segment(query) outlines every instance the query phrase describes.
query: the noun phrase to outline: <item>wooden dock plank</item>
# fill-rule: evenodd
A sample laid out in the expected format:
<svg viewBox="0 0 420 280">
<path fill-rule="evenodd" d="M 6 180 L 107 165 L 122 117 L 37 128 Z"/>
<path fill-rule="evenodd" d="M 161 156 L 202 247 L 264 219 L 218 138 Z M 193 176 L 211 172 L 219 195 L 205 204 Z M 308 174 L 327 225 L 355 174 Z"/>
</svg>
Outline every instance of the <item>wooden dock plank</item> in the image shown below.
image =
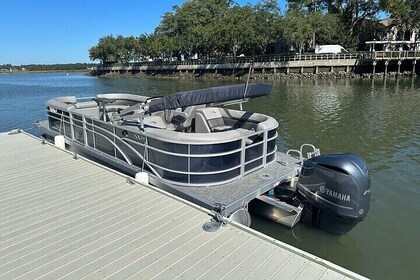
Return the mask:
<svg viewBox="0 0 420 280">
<path fill-rule="evenodd" d="M 262 246 L 250 254 L 241 262 L 221 279 L 231 279 L 236 277 L 240 279 L 244 279 L 259 267 L 264 261 L 272 256 L 276 251 L 276 246 L 272 246 L 268 244 L 264 243 Z"/>
<path fill-rule="evenodd" d="M 234 239 L 230 239 L 224 246 L 220 247 L 216 250 L 213 251 L 200 260 L 194 260 L 191 266 L 177 277 L 173 279 L 183 279 L 187 278 L 192 279 L 196 279 L 210 270 L 217 264 L 233 253 L 242 246 L 243 246 L 253 237 L 240 233 Z"/>
<path fill-rule="evenodd" d="M 125 272 L 131 262 L 140 258 L 163 243 L 164 239 L 174 234 L 178 234 L 183 231 L 183 226 L 188 226 L 194 223 L 190 212 L 186 209 L 182 207 L 174 211 L 167 209 L 170 213 L 161 219 L 152 218 L 157 219 L 142 228 L 141 225 L 145 221 L 140 221 L 134 224 L 132 228 L 127 228 L 122 231 L 116 231 L 116 233 L 108 236 L 106 239 L 91 243 L 81 250 L 77 250 L 67 256 L 65 264 L 48 274 L 49 278 L 56 279 L 64 275 L 66 279 L 72 279 L 79 278 L 74 275 L 84 275 L 84 277 L 91 275 L 91 273 L 102 275 L 110 275 L 120 270 Z M 93 278 L 99 278 L 96 274 Z M 101 268 L 97 270 L 98 264 Z M 126 279 L 125 277 L 115 279 Z M 166 223 L 162 220 L 168 220 Z"/>
<path fill-rule="evenodd" d="M 246 279 L 271 279 L 281 267 L 285 265 L 292 258 L 293 254 L 290 252 L 285 250 L 279 249 L 277 249 L 275 253 L 263 262 L 262 265 L 257 268 L 254 272 L 249 275 Z"/>
<path fill-rule="evenodd" d="M 190 252 L 192 248 L 197 248 L 208 240 L 210 235 L 215 236 L 219 233 L 214 233 L 206 232 L 199 230 L 195 235 L 184 241 L 183 241 L 181 237 L 176 240 L 178 242 L 182 242 L 174 249 L 170 248 L 175 245 L 169 244 L 157 250 L 148 256 L 153 259 L 150 263 L 142 268 L 139 266 L 135 274 L 132 275 L 129 279 L 133 278 L 134 279 L 140 277 L 144 279 L 149 279 L 155 276 L 160 272 L 161 268 L 169 267 L 172 264 Z M 197 230 L 200 226 L 196 228 Z"/>
<path fill-rule="evenodd" d="M 327 279 L 362 278 L 355 274 L 335 266 L 329 266 L 318 259 L 297 254 L 291 248 L 286 249 L 250 229 L 245 230 L 231 222 L 215 232 L 205 232 L 201 226 L 210 219 L 209 212 L 173 196 L 151 188 L 127 181 L 127 177 L 81 158 L 76 160 L 71 153 L 64 152 L 48 144 L 41 145 L 40 140 L 23 133 L 15 134 L 0 133 L 0 153 L 3 159 L 0 163 L 0 279 L 95 279 L 99 278 L 130 279 L 269 279 L 276 276 L 285 279 Z"/>
<path fill-rule="evenodd" d="M 333 271 L 329 269 L 318 279 L 323 280 L 344 280 L 346 277 L 338 272 L 337 271 Z"/>
<path fill-rule="evenodd" d="M 319 264 L 312 262 L 310 262 L 299 274 L 296 278 L 296 280 L 306 280 L 319 279 L 327 270 L 328 269 L 324 267 Z"/>
<path fill-rule="evenodd" d="M 244 246 L 239 247 L 238 249 L 228 256 L 221 261 L 210 270 L 204 274 L 198 279 L 212 279 L 213 275 L 217 272 L 223 274 L 221 275 L 226 275 L 239 265 L 246 260 L 249 255 L 252 255 L 253 252 L 258 251 L 262 247 L 263 243 L 260 239 L 254 238 L 247 242 Z"/>
<path fill-rule="evenodd" d="M 170 264 L 151 278 L 152 279 L 173 279 L 179 276 L 193 265 L 200 261 L 208 255 L 217 250 L 221 247 L 226 245 L 231 239 L 236 238 L 238 232 L 233 230 L 230 228 L 222 228 L 215 233 L 213 237 L 209 238 L 202 244 L 196 247 L 190 248 L 190 252 L 183 255 L 179 255 L 179 259 Z"/>
<path fill-rule="evenodd" d="M 304 268 L 308 265 L 310 261 L 302 257 L 297 255 L 293 255 L 288 261 L 288 262 L 279 269 L 273 277 L 272 279 L 295 279 Z"/>
<path fill-rule="evenodd" d="M 100 226 L 104 227 L 115 224 L 127 217 L 132 215 L 140 209 L 137 208 L 131 208 L 132 203 L 127 205 L 131 210 L 125 211 L 121 206 L 112 211 L 110 206 L 101 211 L 95 211 L 92 213 L 85 213 L 88 215 L 83 216 L 83 212 L 79 218 L 78 215 L 74 215 L 72 220 L 69 221 L 62 224 L 50 225 L 50 227 L 44 228 L 44 231 L 36 232 L 28 232 L 24 237 L 19 240 L 14 239 L 10 244 L 10 246 L 4 246 L 2 250 L 0 250 L 0 263 L 4 264 L 10 261 L 14 260 L 14 255 L 18 253 L 22 256 L 32 253 L 38 249 L 47 247 L 48 246 L 56 246 L 60 241 L 62 243 L 63 235 L 75 238 L 77 234 L 82 234 L 91 228 Z M 156 200 L 150 196 L 146 196 L 145 199 L 151 199 L 150 203 L 156 203 Z M 141 201 L 137 196 L 132 199 L 138 199 Z M 119 210 L 121 213 L 114 213 Z M 148 203 L 143 204 L 147 207 Z M 122 201 L 121 203 L 125 203 L 127 201 Z M 158 202 L 157 206 L 161 206 Z M 151 208 L 147 208 L 144 212 Z"/>
</svg>

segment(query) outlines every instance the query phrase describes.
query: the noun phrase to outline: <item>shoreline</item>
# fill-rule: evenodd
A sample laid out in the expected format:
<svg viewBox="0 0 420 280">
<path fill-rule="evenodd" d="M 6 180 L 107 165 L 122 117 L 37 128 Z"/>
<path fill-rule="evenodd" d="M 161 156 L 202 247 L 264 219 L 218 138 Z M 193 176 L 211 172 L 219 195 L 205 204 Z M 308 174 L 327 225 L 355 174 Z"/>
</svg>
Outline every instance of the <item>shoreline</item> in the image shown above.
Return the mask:
<svg viewBox="0 0 420 280">
<path fill-rule="evenodd" d="M 417 74 L 410 71 L 405 71 L 399 74 L 396 72 L 388 72 L 385 76 L 383 72 L 374 74 L 368 73 L 358 74 L 350 72 L 341 71 L 339 72 L 322 72 L 317 74 L 313 73 L 292 73 L 286 74 L 282 73 L 272 74 L 263 74 L 257 73 L 251 74 L 250 80 L 266 80 L 289 79 L 354 79 L 394 77 L 403 77 L 418 76 Z M 200 74 L 189 73 L 163 74 L 155 73 L 157 72 L 143 73 L 107 73 L 99 76 L 96 71 L 89 71 L 84 75 L 94 76 L 105 79 L 124 78 L 150 78 L 173 79 L 193 79 L 216 80 L 230 80 L 234 79 L 239 80 L 247 80 L 248 76 L 247 74 L 235 75 L 226 75 L 210 73 Z"/>
<path fill-rule="evenodd" d="M 9 71 L 1 72 L 0 71 L 0 75 L 3 74 L 8 74 L 12 75 L 17 74 L 28 74 L 47 73 L 69 73 L 80 72 L 87 73 L 91 71 L 92 70 L 88 70 L 84 69 L 82 70 L 43 70 L 25 71 L 15 71 L 7 72 Z"/>
</svg>

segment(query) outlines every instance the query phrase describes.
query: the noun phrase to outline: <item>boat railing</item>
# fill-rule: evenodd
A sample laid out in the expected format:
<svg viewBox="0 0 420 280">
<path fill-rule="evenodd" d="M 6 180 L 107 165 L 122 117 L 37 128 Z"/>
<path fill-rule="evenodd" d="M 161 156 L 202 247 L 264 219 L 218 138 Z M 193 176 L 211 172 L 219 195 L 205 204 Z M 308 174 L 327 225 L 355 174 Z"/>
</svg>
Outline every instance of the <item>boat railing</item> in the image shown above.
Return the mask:
<svg viewBox="0 0 420 280">
<path fill-rule="evenodd" d="M 277 135 L 276 127 L 270 127 L 257 131 L 250 131 L 246 134 L 229 138 L 205 143 L 182 141 L 177 142 L 158 137 L 147 132 L 137 133 L 132 129 L 115 126 L 102 120 L 97 119 L 75 112 L 49 108 L 48 115 L 51 129 L 64 135 L 80 145 L 97 150 L 105 154 L 120 160 L 127 164 L 150 172 L 162 180 L 170 183 L 195 186 L 206 186 L 227 183 L 235 180 L 274 161 L 277 148 L 275 144 Z"/>
</svg>

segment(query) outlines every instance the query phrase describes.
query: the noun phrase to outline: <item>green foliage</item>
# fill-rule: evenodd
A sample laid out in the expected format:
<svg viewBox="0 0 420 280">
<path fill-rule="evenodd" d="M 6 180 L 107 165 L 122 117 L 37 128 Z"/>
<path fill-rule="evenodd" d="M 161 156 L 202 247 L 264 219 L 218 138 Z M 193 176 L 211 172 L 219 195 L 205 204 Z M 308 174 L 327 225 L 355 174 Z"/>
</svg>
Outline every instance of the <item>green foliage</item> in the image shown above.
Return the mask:
<svg viewBox="0 0 420 280">
<path fill-rule="evenodd" d="M 262 0 L 254 5 L 248 4 L 241 6 L 231 0 L 189 0 L 178 6 L 174 6 L 172 11 L 164 14 L 160 23 L 152 34 L 143 34 L 138 37 L 127 37 L 110 35 L 100 38 L 98 44 L 89 49 L 89 56 L 91 60 L 98 60 L 102 63 L 113 62 L 125 63 L 131 61 L 140 61 L 152 58 L 169 59 L 182 56 L 188 59 L 198 54 L 200 58 L 212 58 L 230 56 L 236 56 L 240 54 L 251 55 L 257 55 L 264 54 L 268 45 L 285 39 L 299 51 L 314 49 L 315 44 L 340 44 L 348 48 L 357 48 L 362 33 L 365 39 L 375 39 L 379 22 L 377 18 L 380 11 L 388 13 L 395 18 L 395 24 L 404 28 L 420 27 L 420 13 L 419 0 L 288 0 L 288 10 L 282 13 L 279 8 L 277 0 Z"/>
<path fill-rule="evenodd" d="M 382 7 L 386 12 L 390 13 L 391 17 L 395 20 L 395 24 L 399 27 L 405 30 L 409 28 L 420 28 L 420 0 L 383 0 L 381 3 Z"/>
<path fill-rule="evenodd" d="M 257 47 L 256 53 L 263 54 L 267 45 L 271 43 L 274 43 L 281 39 L 282 31 L 280 27 L 281 18 L 280 13 L 280 9 L 276 0 L 267 0 L 256 4 L 254 11 L 254 19 L 253 26 L 255 36 L 254 39 L 254 43 Z"/>
<path fill-rule="evenodd" d="M 89 58 L 92 60 L 99 60 L 103 63 L 110 62 L 115 62 L 118 55 L 117 52 L 117 40 L 113 35 L 110 35 L 100 38 L 98 44 L 89 49 Z"/>
<path fill-rule="evenodd" d="M 325 16 L 321 21 L 321 26 L 325 29 L 314 32 L 320 34 L 317 40 L 322 41 L 330 39 L 330 42 L 338 43 L 348 47 L 355 47 L 359 39 L 359 34 L 364 32 L 366 27 L 376 26 L 378 22 L 377 17 L 385 0 L 300 0 L 288 0 L 291 10 L 299 10 L 309 12 L 318 12 Z"/>
<path fill-rule="evenodd" d="M 294 10 L 287 12 L 285 18 L 283 22 L 283 34 L 284 38 L 294 45 L 299 52 L 300 53 L 304 47 L 304 43 L 312 38 L 313 30 L 309 17 L 310 13 L 299 10 Z"/>
</svg>

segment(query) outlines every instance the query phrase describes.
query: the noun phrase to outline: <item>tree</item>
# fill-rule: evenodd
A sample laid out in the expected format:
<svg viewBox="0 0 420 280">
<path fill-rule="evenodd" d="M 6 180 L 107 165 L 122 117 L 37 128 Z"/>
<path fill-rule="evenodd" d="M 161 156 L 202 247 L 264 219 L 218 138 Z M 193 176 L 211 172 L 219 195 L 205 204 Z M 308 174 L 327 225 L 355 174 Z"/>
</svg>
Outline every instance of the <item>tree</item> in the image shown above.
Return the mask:
<svg viewBox="0 0 420 280">
<path fill-rule="evenodd" d="M 304 48 L 305 43 L 309 41 L 312 37 L 313 33 L 313 29 L 309 20 L 309 13 L 304 11 L 298 10 L 293 10 L 287 12 L 283 21 L 283 35 L 285 39 L 295 46 L 297 50 L 301 53 Z"/>
<path fill-rule="evenodd" d="M 381 9 L 383 1 L 388 1 L 386 0 L 309 0 L 288 0 L 290 10 L 294 10 L 298 9 L 310 12 L 314 11 L 318 11 L 325 15 L 333 15 L 340 21 L 336 21 L 338 29 L 341 29 L 341 35 L 340 43 L 347 46 L 356 46 L 358 39 L 358 34 L 364 30 L 368 26 L 373 26 L 377 24 L 377 16 Z"/>
<path fill-rule="evenodd" d="M 172 7 L 172 11 L 164 14 L 160 23 L 152 34 L 143 34 L 136 38 L 132 36 L 127 37 L 110 35 L 100 38 L 98 44 L 89 49 L 89 56 L 93 60 L 125 62 L 144 59 L 146 57 L 172 58 L 174 56 L 184 55 L 188 58 L 197 53 L 202 58 L 210 58 L 231 55 L 236 56 L 241 53 L 248 55 L 257 55 L 265 53 L 267 46 L 286 38 L 300 52 L 307 48 L 313 49 L 316 44 L 338 43 L 348 48 L 355 47 L 362 36 L 366 38 L 375 36 L 378 24 L 378 12 L 385 11 L 395 19 L 395 24 L 404 30 L 420 27 L 420 15 L 419 0 L 288 0 L 288 9 L 283 16 L 276 0 L 261 0 L 254 5 L 248 4 L 241 6 L 231 0 L 187 0 L 181 5 Z"/>
<path fill-rule="evenodd" d="M 98 44 L 89 49 L 89 56 L 92 61 L 95 60 L 99 60 L 103 63 L 116 61 L 117 56 L 116 55 L 117 51 L 117 47 L 116 40 L 113 36 L 114 35 L 109 35 L 104 37 L 100 38 Z"/>
<path fill-rule="evenodd" d="M 394 20 L 393 24 L 404 31 L 411 29 L 420 28 L 420 0 L 384 0 L 382 3 L 382 8 L 392 16 L 390 17 Z"/>
<path fill-rule="evenodd" d="M 181 52 L 186 53 L 191 56 L 194 52 L 199 52 L 203 55 L 211 55 L 212 51 L 215 47 L 220 47 L 214 36 L 217 31 L 214 27 L 218 26 L 218 22 L 225 14 L 232 1 L 214 0 L 193 0 L 184 3 L 182 6 L 173 6 L 173 13 L 165 13 L 160 24 L 155 30 L 155 34 L 159 36 L 167 36 L 173 39 L 169 43 Z"/>
<path fill-rule="evenodd" d="M 252 8 L 251 6 L 247 6 L 241 7 L 236 5 L 229 9 L 220 24 L 219 32 L 219 37 L 222 42 L 221 43 L 225 45 L 227 53 L 233 54 L 233 56 L 237 56 L 238 52 L 241 50 L 245 50 L 255 36 L 252 23 L 254 20 Z"/>
<path fill-rule="evenodd" d="M 324 14 L 319 11 L 311 11 L 308 15 L 308 20 L 310 23 L 312 30 L 312 38 L 311 40 L 312 44 L 311 48 L 314 49 L 316 45 L 325 44 L 329 44 L 332 42 L 338 43 L 344 45 L 346 45 L 340 37 L 341 32 L 339 31 L 342 26 L 340 20 L 336 15 L 330 14 Z"/>
<path fill-rule="evenodd" d="M 151 44 L 151 39 L 152 35 L 145 33 L 136 38 L 136 43 L 134 53 L 135 53 L 135 57 L 139 60 L 143 60 L 144 58 L 149 57 L 152 55 Z"/>
<path fill-rule="evenodd" d="M 265 50 L 268 44 L 277 42 L 281 37 L 281 30 L 279 27 L 279 23 L 281 19 L 280 12 L 280 8 L 276 0 L 264 0 L 261 2 L 256 4 L 254 9 L 255 17 L 254 28 L 255 38 L 254 36 L 255 43 L 258 49 L 257 53 L 262 54 Z"/>
</svg>

